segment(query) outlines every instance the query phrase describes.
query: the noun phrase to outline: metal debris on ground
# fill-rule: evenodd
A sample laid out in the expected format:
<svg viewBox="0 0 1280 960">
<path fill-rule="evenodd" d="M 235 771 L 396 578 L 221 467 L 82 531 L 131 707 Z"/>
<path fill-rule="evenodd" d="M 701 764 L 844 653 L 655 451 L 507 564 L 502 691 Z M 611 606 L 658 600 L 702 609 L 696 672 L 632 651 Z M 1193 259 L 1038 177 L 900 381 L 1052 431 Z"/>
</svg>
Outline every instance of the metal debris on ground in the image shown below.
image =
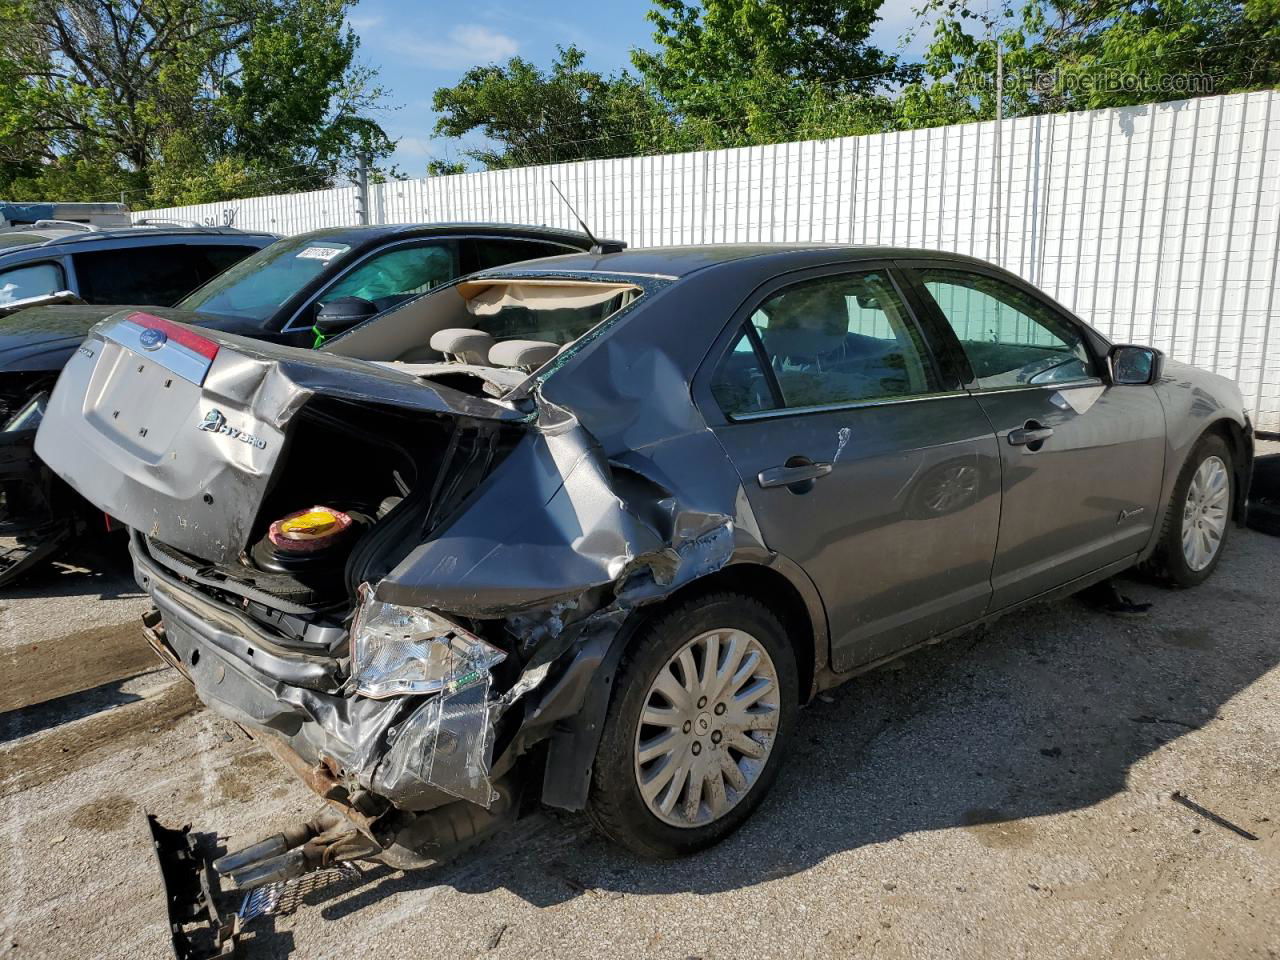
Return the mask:
<svg viewBox="0 0 1280 960">
<path fill-rule="evenodd" d="M 487 950 L 491 951 L 497 949 L 500 945 L 503 937 L 509 925 L 505 923 L 501 923 L 494 929 L 489 938 L 487 945 Z"/>
<path fill-rule="evenodd" d="M 1212 822 L 1238 835 L 1247 840 L 1255 841 L 1260 838 L 1256 835 L 1249 832 L 1193 801 L 1180 791 L 1175 790 L 1171 795 L 1172 800 Z"/>
<path fill-rule="evenodd" d="M 353 881 L 362 877 L 362 873 L 352 862 L 341 862 L 333 867 L 283 881 L 278 881 L 253 889 L 246 894 L 237 913 L 243 925 L 260 916 L 287 916 L 293 914 L 306 900 L 307 896 L 323 888 L 345 881 Z"/>
</svg>

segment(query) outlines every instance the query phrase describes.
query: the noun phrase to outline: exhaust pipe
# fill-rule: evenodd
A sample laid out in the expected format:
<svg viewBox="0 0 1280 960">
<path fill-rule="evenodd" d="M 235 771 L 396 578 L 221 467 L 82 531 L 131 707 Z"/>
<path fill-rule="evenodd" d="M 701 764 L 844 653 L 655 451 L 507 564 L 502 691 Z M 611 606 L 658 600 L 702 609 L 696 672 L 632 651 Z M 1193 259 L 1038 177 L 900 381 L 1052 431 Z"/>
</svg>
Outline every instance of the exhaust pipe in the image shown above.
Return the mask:
<svg viewBox="0 0 1280 960">
<path fill-rule="evenodd" d="M 323 810 L 310 820 L 291 826 L 281 833 L 255 843 L 236 852 L 227 854 L 214 862 L 212 867 L 224 876 L 241 871 L 258 862 L 277 857 L 301 845 L 341 823 L 341 818 L 329 810 Z"/>
<path fill-rule="evenodd" d="M 381 851 L 380 845 L 363 834 L 340 816 L 324 809 L 310 820 L 293 826 L 278 834 L 220 858 L 213 863 L 214 871 L 227 878 L 237 889 L 245 890 L 291 879 L 321 868 L 329 867 L 340 861 L 360 858 Z"/>
</svg>

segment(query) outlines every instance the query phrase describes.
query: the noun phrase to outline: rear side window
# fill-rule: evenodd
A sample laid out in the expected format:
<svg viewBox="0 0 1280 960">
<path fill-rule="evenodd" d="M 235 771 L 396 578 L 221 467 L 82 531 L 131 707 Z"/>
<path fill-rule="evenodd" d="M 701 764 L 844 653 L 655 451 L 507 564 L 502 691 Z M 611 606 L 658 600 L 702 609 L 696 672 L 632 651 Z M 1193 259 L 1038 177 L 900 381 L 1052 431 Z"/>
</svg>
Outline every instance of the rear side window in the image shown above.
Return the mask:
<svg viewBox="0 0 1280 960">
<path fill-rule="evenodd" d="M 918 272 L 921 281 L 958 338 L 980 388 L 991 389 L 1066 382 L 1092 377 L 1093 363 L 1081 331 L 1050 306 L 1027 292 L 993 277 L 964 271 L 923 269 Z"/>
<path fill-rule="evenodd" d="M 497 238 L 477 238 L 463 242 L 467 273 L 527 260 L 578 252 L 562 245 L 539 241 Z"/>
<path fill-rule="evenodd" d="M 0 304 L 11 303 L 15 301 L 49 294 L 66 289 L 65 279 L 61 267 L 55 262 L 41 262 L 0 271 Z"/>
<path fill-rule="evenodd" d="M 885 401 L 937 391 L 936 380 L 920 336 L 895 288 L 883 272 L 864 272 L 809 280 L 783 288 L 762 303 L 716 372 L 711 390 L 727 415 L 732 416 L 780 407 L 801 409 Z"/>
<path fill-rule="evenodd" d="M 254 251 L 246 247 L 211 247 L 175 244 L 140 246 L 75 254 L 74 259 L 82 299 L 94 304 L 141 304 L 171 306 L 198 286 Z"/>
</svg>

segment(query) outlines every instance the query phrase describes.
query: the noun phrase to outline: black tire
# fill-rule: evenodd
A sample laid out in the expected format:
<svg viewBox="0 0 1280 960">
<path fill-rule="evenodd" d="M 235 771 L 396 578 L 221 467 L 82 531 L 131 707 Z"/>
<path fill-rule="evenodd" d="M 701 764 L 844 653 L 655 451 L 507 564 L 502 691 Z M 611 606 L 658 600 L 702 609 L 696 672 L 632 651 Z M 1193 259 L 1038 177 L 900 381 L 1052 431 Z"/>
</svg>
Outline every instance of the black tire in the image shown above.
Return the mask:
<svg viewBox="0 0 1280 960">
<path fill-rule="evenodd" d="M 1219 563 L 1229 538 L 1236 495 L 1235 475 L 1231 452 L 1225 440 L 1219 434 L 1207 434 L 1198 441 L 1185 462 L 1174 486 L 1157 546 L 1147 564 L 1149 571 L 1170 586 L 1181 588 L 1196 586 L 1208 579 Z M 1184 509 L 1192 479 L 1203 462 L 1214 455 L 1222 460 L 1226 467 L 1229 489 L 1226 524 L 1215 554 L 1204 568 L 1195 571 L 1188 563 L 1182 547 Z"/>
<path fill-rule="evenodd" d="M 1273 502 L 1269 500 L 1258 500 L 1249 502 L 1246 524 L 1254 530 L 1274 536 L 1280 536 L 1280 502 Z"/>
<path fill-rule="evenodd" d="M 735 830 L 748 818 L 771 788 L 784 757 L 799 706 L 798 680 L 793 650 L 777 617 L 757 599 L 734 593 L 717 593 L 683 603 L 666 611 L 641 628 L 632 639 L 620 663 L 593 770 L 588 813 L 595 826 L 610 839 L 644 857 L 663 860 L 687 855 L 718 843 Z M 740 629 L 756 639 L 770 656 L 778 679 L 779 697 L 777 730 L 764 767 L 739 801 L 718 819 L 699 826 L 673 827 L 648 809 L 637 782 L 634 753 L 640 717 L 653 682 L 679 650 L 700 634 L 720 628 Z"/>
<path fill-rule="evenodd" d="M 1246 523 L 1253 529 L 1275 536 L 1280 536 L 1280 454 L 1257 458 L 1255 462 L 1248 506 Z"/>
</svg>

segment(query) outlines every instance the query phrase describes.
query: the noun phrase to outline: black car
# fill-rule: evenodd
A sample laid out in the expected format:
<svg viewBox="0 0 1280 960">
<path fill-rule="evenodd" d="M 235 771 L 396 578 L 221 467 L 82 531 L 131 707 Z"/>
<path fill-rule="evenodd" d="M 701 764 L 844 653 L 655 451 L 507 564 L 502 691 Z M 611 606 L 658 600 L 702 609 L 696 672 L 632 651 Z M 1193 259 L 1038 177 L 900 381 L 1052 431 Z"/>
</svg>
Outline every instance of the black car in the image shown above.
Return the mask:
<svg viewBox="0 0 1280 960">
<path fill-rule="evenodd" d="M 585 251 L 597 243 L 585 234 L 548 228 L 489 224 L 422 224 L 330 228 L 277 240 L 166 308 L 147 307 L 150 312 L 173 320 L 287 345 L 311 347 L 324 338 L 468 273 L 521 260 Z M 31 450 L 51 384 L 94 324 L 126 304 L 154 303 L 124 289 L 129 268 L 121 263 L 111 297 L 107 299 L 81 289 L 78 303 L 31 307 L 0 320 L 0 417 L 9 420 L 0 445 L 0 562 L 0 584 L 5 584 L 54 551 L 89 520 L 79 498 L 52 480 Z M 80 264 L 73 257 L 63 268 L 63 277 L 74 279 Z M 599 249 L 619 250 L 622 245 L 606 241 Z M 62 240 L 55 247 L 73 248 L 72 241 Z M 223 231 L 210 233 L 224 239 L 233 234 Z M 273 239 L 263 235 L 259 247 Z"/>
</svg>

